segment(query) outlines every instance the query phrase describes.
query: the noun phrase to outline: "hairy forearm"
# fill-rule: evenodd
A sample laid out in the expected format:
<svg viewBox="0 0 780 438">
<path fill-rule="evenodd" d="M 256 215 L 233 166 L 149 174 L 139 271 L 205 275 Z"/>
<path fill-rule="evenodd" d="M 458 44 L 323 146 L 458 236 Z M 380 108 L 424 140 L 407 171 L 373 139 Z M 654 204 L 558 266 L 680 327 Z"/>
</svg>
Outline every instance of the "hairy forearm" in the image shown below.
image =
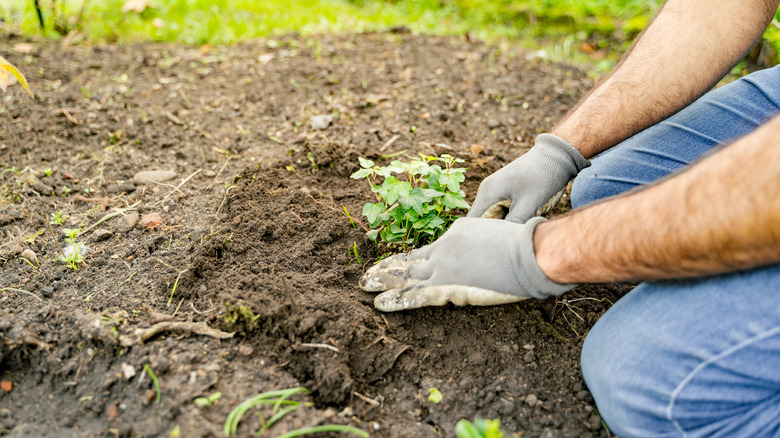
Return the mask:
<svg viewBox="0 0 780 438">
<path fill-rule="evenodd" d="M 700 161 L 686 170 L 657 184 L 638 191 L 618 196 L 576 211 L 572 214 L 540 225 L 534 237 L 537 260 L 543 271 L 557 283 L 607 282 L 699 276 L 755 267 L 780 261 L 780 115 L 758 130 Z"/>
<path fill-rule="evenodd" d="M 671 115 L 711 88 L 745 54 L 761 35 L 774 16 L 780 0 L 669 0 L 651 23 L 639 36 L 614 71 L 583 99 L 551 132 L 570 141 L 587 159 Z"/>
</svg>

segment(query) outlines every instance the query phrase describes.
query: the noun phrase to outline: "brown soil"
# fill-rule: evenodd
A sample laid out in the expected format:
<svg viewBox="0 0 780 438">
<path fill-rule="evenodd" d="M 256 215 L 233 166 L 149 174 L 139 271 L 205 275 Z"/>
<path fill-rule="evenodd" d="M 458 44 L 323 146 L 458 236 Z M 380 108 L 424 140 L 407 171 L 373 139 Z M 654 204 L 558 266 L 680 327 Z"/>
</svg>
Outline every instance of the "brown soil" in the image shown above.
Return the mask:
<svg viewBox="0 0 780 438">
<path fill-rule="evenodd" d="M 356 287 L 360 274 L 384 252 L 349 222 L 343 207 L 356 217 L 371 194 L 363 183 L 348 179 L 360 156 L 383 162 L 382 154 L 451 153 L 468 160 L 466 191 L 471 201 L 480 180 L 528 149 L 535 134 L 548 128 L 572 106 L 590 84 L 582 72 L 474 43 L 402 34 L 369 34 L 355 36 L 291 37 L 213 49 L 165 45 L 64 47 L 60 44 L 32 42 L 32 52 L 18 40 L 0 40 L 0 52 L 26 72 L 38 99 L 31 102 L 17 84 L 3 96 L 0 132 L 2 262 L 0 304 L 0 380 L 13 384 L 11 392 L 0 391 L 0 434 L 16 437 L 166 436 L 177 427 L 182 437 L 221 436 L 226 415 L 241 401 L 265 391 L 304 386 L 312 391 L 309 404 L 278 421 L 266 436 L 320 423 L 357 426 L 377 437 L 452 437 L 458 419 L 501 418 L 503 430 L 521 436 L 607 436 L 579 371 L 581 340 L 598 317 L 630 287 L 623 285 L 584 286 L 561 298 L 488 308 L 446 306 L 384 315 L 372 308 L 372 296 Z M 74 271 L 58 259 L 66 243 L 62 229 L 93 225 L 106 214 L 138 203 L 139 214 L 159 213 L 160 222 L 134 224 L 130 213 L 111 218 L 77 238 L 89 247 L 84 263 Z M 180 327 L 142 340 L 134 334 L 163 320 L 199 323 L 236 335 L 226 339 Z M 144 169 L 176 171 L 175 179 L 158 183 L 133 182 L 133 176 Z M 238 433 L 245 436 L 259 427 L 258 415 L 247 413 Z M 333 115 L 331 125 L 319 131 L 309 125 L 312 115 Z M 224 395 L 211 407 L 197 407 L 193 399 L 218 392 Z M 145 365 L 153 370 L 161 388 L 159 403 Z M 444 394 L 439 405 L 426 401 L 431 387 Z M 63 224 L 46 225 L 58 210 L 67 216 Z M 32 250 L 38 262 L 22 259 L 22 250 Z"/>
</svg>

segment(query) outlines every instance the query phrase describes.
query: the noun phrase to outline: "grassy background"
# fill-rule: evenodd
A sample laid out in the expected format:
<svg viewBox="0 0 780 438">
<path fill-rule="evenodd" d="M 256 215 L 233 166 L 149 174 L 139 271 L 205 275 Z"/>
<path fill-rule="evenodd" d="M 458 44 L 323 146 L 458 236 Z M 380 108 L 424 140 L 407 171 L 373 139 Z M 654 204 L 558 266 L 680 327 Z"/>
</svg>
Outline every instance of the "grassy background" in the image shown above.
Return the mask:
<svg viewBox="0 0 780 438">
<path fill-rule="evenodd" d="M 121 13 L 125 0 L 88 0 L 82 16 L 77 19 L 85 0 L 39 0 L 44 13 L 47 36 L 55 37 L 69 31 L 78 20 L 77 29 L 92 42 L 170 41 L 191 44 L 222 44 L 292 32 L 307 34 L 330 32 L 360 32 L 382 30 L 404 25 L 414 32 L 441 35 L 468 35 L 486 41 L 516 43 L 535 50 L 544 50 L 543 54 L 555 60 L 565 59 L 599 71 L 607 70 L 652 16 L 663 0 L 384 0 L 147 0 L 151 7 L 139 14 L 134 12 Z M 4 0 L 0 9 L 0 18 L 27 36 L 41 33 L 32 0 Z M 777 53 L 780 48 L 780 28 L 774 24 L 767 32 L 763 50 L 757 49 L 751 58 L 764 64 L 777 62 Z"/>
</svg>

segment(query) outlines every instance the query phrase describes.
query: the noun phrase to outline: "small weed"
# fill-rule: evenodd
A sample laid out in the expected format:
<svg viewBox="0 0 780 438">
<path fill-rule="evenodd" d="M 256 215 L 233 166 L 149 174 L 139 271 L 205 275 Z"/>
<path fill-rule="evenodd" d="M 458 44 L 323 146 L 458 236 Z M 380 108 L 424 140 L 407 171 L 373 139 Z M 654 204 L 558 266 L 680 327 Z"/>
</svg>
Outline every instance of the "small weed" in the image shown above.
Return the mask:
<svg viewBox="0 0 780 438">
<path fill-rule="evenodd" d="M 229 303 L 225 303 L 225 310 L 222 318 L 225 323 L 243 333 L 252 333 L 259 328 L 261 315 L 256 315 L 251 306 L 246 306 L 240 303 L 233 308 Z"/>
<path fill-rule="evenodd" d="M 72 191 L 68 186 L 62 186 L 61 191 L 61 196 L 64 197 L 68 196 Z"/>
<path fill-rule="evenodd" d="M 179 272 L 172 288 L 171 293 L 169 299 L 167 303 L 167 307 L 170 307 L 176 289 L 180 278 L 183 273 L 187 271 L 188 270 L 184 270 Z"/>
<path fill-rule="evenodd" d="M 379 237 L 386 244 L 399 247 L 405 251 L 411 247 L 431 242 L 441 235 L 456 218 L 452 211 L 456 209 L 469 210 L 470 206 L 465 200 L 465 195 L 459 186 L 465 179 L 465 168 L 454 167 L 455 164 L 465 161 L 446 154 L 439 157 L 421 155 L 419 159 L 406 163 L 394 159 L 387 167 L 375 166 L 373 161 L 359 158 L 361 169 L 351 175 L 352 179 L 368 179 L 371 191 L 375 193 L 378 202 L 365 204 L 362 212 L 367 218 L 372 229 L 367 234 L 370 239 L 375 240 Z M 433 161 L 438 161 L 444 164 L 444 169 L 437 164 L 429 165 Z M 395 175 L 401 176 L 405 180 L 398 179 Z"/>
<path fill-rule="evenodd" d="M 153 383 L 155 392 L 155 400 L 158 404 L 160 402 L 161 394 L 160 386 L 157 377 L 149 365 L 150 364 L 144 364 L 143 371 L 147 373 L 150 377 Z"/>
<path fill-rule="evenodd" d="M 429 390 L 428 401 L 432 403 L 436 404 L 440 403 L 443 399 L 442 393 L 436 388 L 430 388 Z"/>
<path fill-rule="evenodd" d="M 84 258 L 81 253 L 85 243 L 77 241 L 77 235 L 82 231 L 80 227 L 77 229 L 63 229 L 63 231 L 67 236 L 66 240 L 70 245 L 70 253 L 64 254 L 63 261 L 73 270 L 77 270 L 84 260 Z"/>
<path fill-rule="evenodd" d="M 30 244 L 34 244 L 36 239 L 44 233 L 44 229 L 41 227 L 38 231 L 29 235 L 24 239 L 25 241 L 26 242 Z"/>
<path fill-rule="evenodd" d="M 262 426 L 254 435 L 260 435 L 269 429 L 285 416 L 303 406 L 309 406 L 311 404 L 287 399 L 301 392 L 309 394 L 310 390 L 300 387 L 262 393 L 244 401 L 229 413 L 223 428 L 223 435 L 228 436 L 235 436 L 240 422 L 244 414 L 250 410 L 265 405 L 273 405 L 270 417 L 266 419 L 264 413 L 258 412 Z M 323 432 L 347 432 L 356 434 L 361 437 L 369 437 L 367 432 L 353 427 L 340 425 L 323 425 L 314 427 L 294 430 L 279 436 L 278 438 L 289 438 Z"/>
<path fill-rule="evenodd" d="M 500 419 L 489 420 L 478 418 L 473 423 L 467 420 L 460 420 L 456 425 L 455 431 L 458 438 L 502 438 L 504 435 L 500 428 Z"/>
<path fill-rule="evenodd" d="M 52 225 L 63 225 L 65 220 L 68 216 L 62 211 L 64 210 L 60 210 L 55 213 L 51 213 L 50 215 L 50 219 L 49 224 Z"/>
<path fill-rule="evenodd" d="M 53 173 L 53 169 L 50 167 L 47 168 L 43 170 L 44 174 L 47 177 L 51 176 Z"/>
<path fill-rule="evenodd" d="M 213 405 L 216 401 L 222 397 L 222 392 L 216 392 L 206 397 L 200 397 L 195 399 L 194 402 L 197 406 L 202 407 L 209 407 Z"/>
</svg>

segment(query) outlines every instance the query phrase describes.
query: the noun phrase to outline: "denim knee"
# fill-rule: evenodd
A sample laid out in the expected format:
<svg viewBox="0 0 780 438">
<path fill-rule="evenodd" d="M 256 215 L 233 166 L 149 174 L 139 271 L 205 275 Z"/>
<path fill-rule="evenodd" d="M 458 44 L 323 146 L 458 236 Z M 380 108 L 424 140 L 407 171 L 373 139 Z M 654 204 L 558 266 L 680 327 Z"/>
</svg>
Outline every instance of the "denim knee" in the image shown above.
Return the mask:
<svg viewBox="0 0 780 438">
<path fill-rule="evenodd" d="M 647 403 L 647 410 L 643 410 L 642 403 L 637 403 L 637 393 L 643 385 L 636 381 L 637 375 L 633 373 L 630 365 L 624 362 L 630 352 L 620 350 L 613 342 L 616 331 L 624 331 L 625 327 L 615 323 L 595 325 L 586 338 L 581 352 L 581 369 L 586 383 L 597 405 L 600 414 L 612 432 L 620 436 L 640 436 L 639 430 L 657 429 L 658 425 L 663 422 L 651 408 L 654 403 Z M 639 349 L 653 349 L 652 345 L 634 344 Z M 676 431 L 671 428 L 664 431 L 655 430 L 662 436 L 664 432 L 672 435 Z"/>
<path fill-rule="evenodd" d="M 597 161 L 594 165 L 581 171 L 574 180 L 571 191 L 571 203 L 574 208 L 579 208 L 597 200 L 621 193 L 626 190 L 633 188 L 633 185 L 618 182 L 598 177 L 598 171 L 604 169 Z"/>
</svg>

